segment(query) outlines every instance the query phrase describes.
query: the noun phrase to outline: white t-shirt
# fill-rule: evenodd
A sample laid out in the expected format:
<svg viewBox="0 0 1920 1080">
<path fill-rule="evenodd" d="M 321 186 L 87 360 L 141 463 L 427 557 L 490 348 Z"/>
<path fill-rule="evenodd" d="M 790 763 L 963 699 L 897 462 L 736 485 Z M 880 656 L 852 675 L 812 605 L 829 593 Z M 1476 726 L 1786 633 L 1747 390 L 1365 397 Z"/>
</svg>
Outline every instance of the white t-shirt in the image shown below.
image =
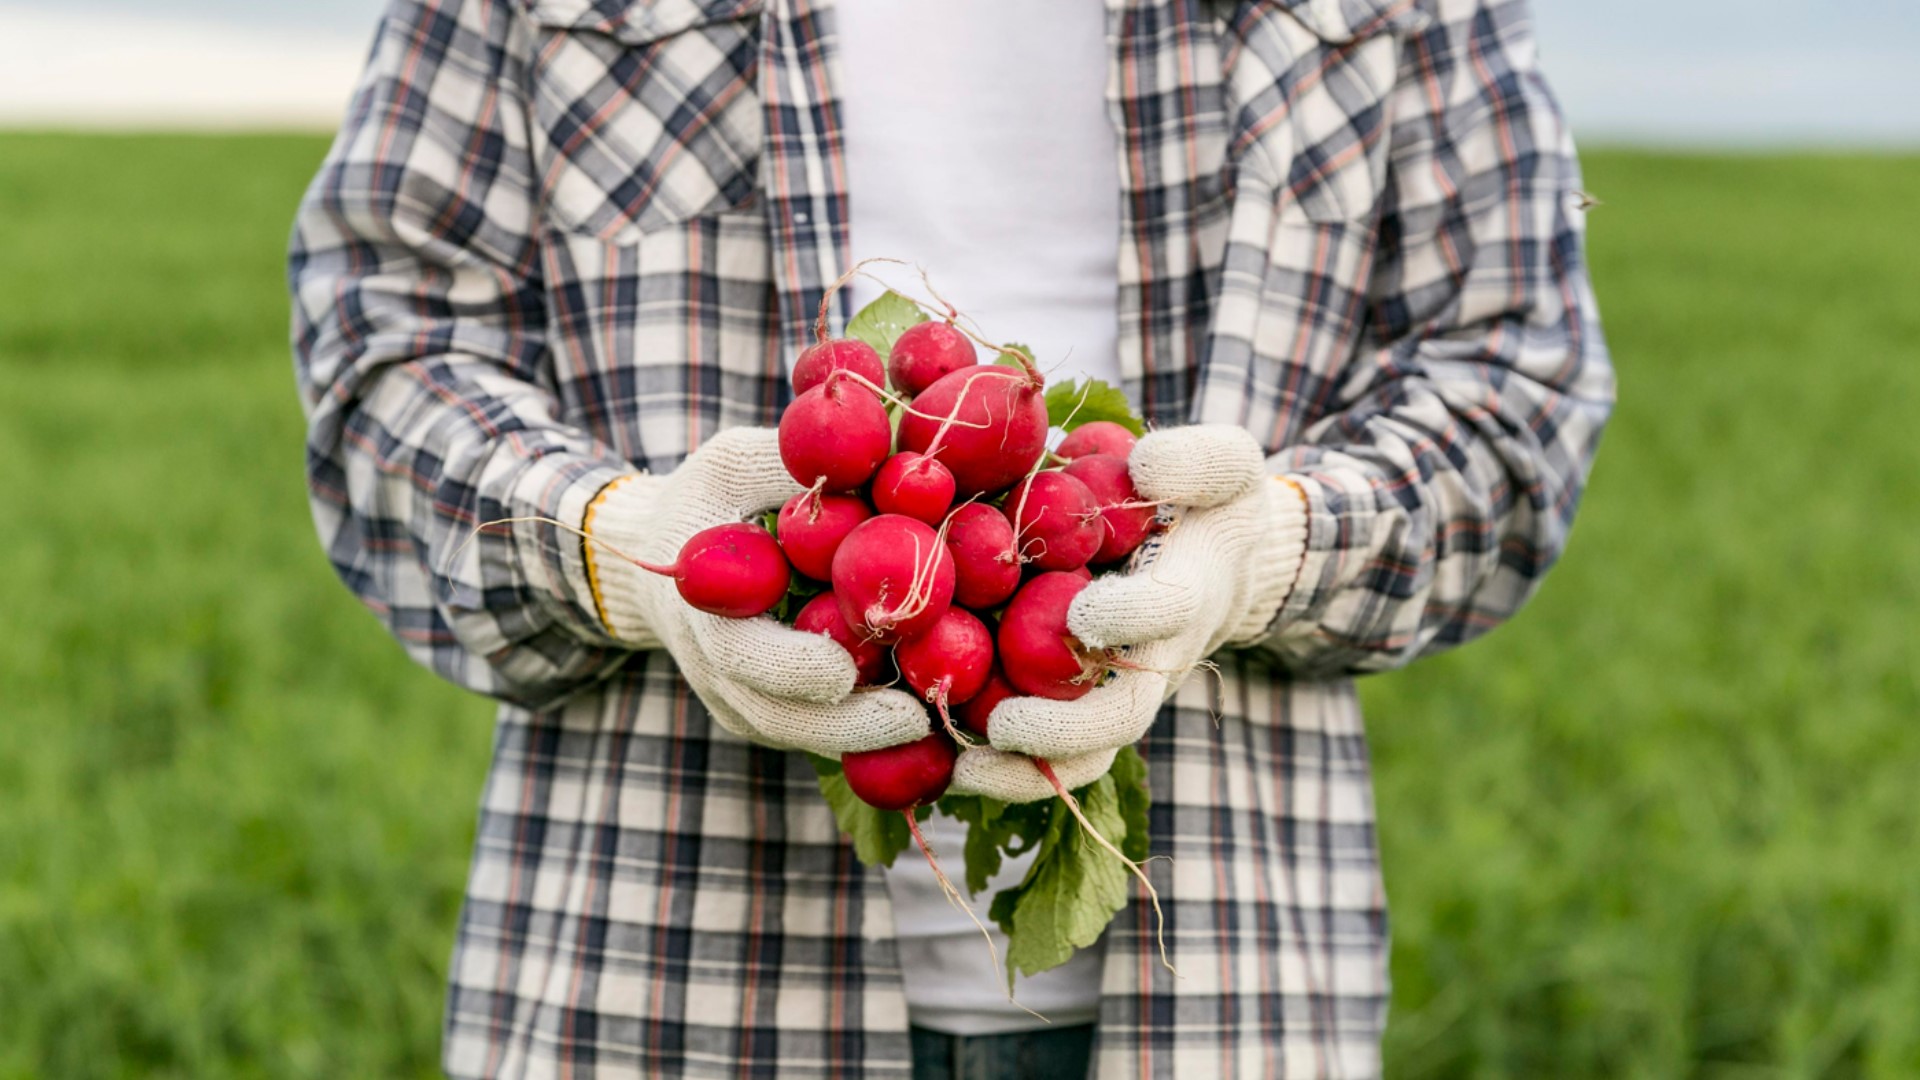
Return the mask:
<svg viewBox="0 0 1920 1080">
<path fill-rule="evenodd" d="M 1097 0 L 966 0 L 962 3 L 922 3 L 905 0 L 837 0 L 852 256 L 894 256 L 925 267 L 942 294 L 975 320 L 990 340 L 1029 344 L 1051 382 L 1089 375 L 1118 385 L 1119 149 L 1106 98 L 1109 63 L 1104 4 Z M 912 1023 L 952 1034 L 1000 1033 L 1045 1026 L 1006 1000 L 1004 971 L 995 970 L 976 927 L 944 900 L 925 861 L 909 851 L 888 874 Z M 1096 945 L 1055 970 L 1018 982 L 1018 999 L 1058 1024 L 1092 1021 L 1098 1008 L 1102 950 Z M 952 877 L 961 881 L 964 825 L 936 814 L 925 831 Z M 1019 882 L 1029 859 L 1010 864 L 973 906 L 983 922 L 994 891 Z M 881 276 L 924 296 L 913 272 L 886 266 Z M 881 286 L 859 279 L 852 286 L 856 307 L 880 295 Z"/>
</svg>

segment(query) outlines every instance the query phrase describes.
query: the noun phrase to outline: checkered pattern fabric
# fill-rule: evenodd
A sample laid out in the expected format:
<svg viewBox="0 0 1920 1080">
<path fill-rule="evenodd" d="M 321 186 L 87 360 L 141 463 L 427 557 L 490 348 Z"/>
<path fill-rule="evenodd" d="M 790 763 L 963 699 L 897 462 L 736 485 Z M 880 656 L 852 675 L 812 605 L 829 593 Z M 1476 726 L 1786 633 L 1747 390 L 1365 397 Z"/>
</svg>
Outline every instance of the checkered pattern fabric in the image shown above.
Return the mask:
<svg viewBox="0 0 1920 1080">
<path fill-rule="evenodd" d="M 577 541 L 532 523 L 460 546 L 478 521 L 536 513 L 573 521 L 602 485 L 637 468 L 665 472 L 719 429 L 772 423 L 790 394 L 783 359 L 848 256 L 831 0 L 393 0 L 344 128 L 299 213 L 290 267 L 314 520 L 333 566 L 410 653 L 445 677 L 504 702 L 451 978 L 444 1065 L 454 1077 L 906 1077 L 910 1046 L 886 890 L 839 839 L 804 761 L 742 742 L 716 727 L 663 653 L 619 650 L 566 587 L 562 567 Z M 1136 902 L 1111 929 L 1095 1058 L 1099 1077 L 1374 1076 L 1387 994 L 1385 916 L 1362 723 L 1350 677 L 1467 640 L 1515 611 L 1561 551 L 1613 388 L 1584 265 L 1577 167 L 1561 118 L 1539 74 L 1524 0 L 1109 0 L 1111 113 L 1124 146 L 1120 358 L 1128 393 L 1157 424 L 1227 421 L 1250 429 L 1311 504 L 1305 573 L 1263 643 L 1220 657 L 1221 682 L 1183 688 L 1145 739 L 1153 795 L 1153 875 L 1167 909 L 1175 981 L 1156 962 L 1149 912 Z"/>
</svg>

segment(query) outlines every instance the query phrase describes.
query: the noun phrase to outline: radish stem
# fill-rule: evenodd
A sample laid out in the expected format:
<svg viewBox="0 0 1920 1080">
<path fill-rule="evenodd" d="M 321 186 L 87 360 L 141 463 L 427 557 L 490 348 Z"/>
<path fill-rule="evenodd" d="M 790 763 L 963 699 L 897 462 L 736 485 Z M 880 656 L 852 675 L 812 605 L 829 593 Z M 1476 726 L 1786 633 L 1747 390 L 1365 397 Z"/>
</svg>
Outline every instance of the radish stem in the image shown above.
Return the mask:
<svg viewBox="0 0 1920 1080">
<path fill-rule="evenodd" d="M 816 340 L 823 343 L 827 338 L 827 323 L 831 302 L 841 288 L 851 281 L 854 276 L 862 274 L 864 267 L 871 263 L 879 262 L 903 265 L 909 265 L 903 260 L 885 257 L 871 257 L 857 262 L 832 283 L 824 293 L 818 311 L 815 326 Z"/>
</svg>

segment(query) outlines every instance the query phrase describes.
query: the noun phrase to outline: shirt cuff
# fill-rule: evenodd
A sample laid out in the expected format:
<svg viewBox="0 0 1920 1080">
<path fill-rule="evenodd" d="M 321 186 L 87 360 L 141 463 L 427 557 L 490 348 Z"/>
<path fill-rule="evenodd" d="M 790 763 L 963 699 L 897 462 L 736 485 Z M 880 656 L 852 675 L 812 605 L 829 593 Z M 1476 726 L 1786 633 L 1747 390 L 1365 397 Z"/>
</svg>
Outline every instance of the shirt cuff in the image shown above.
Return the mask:
<svg viewBox="0 0 1920 1080">
<path fill-rule="evenodd" d="M 1298 488 L 1306 504 L 1306 541 L 1296 582 L 1279 610 L 1268 644 L 1279 655 L 1305 668 L 1323 663 L 1330 647 L 1336 645 L 1324 632 L 1331 608 L 1356 578 L 1369 557 L 1368 542 L 1375 518 L 1372 485 L 1364 475 L 1344 469 L 1288 471 L 1286 475 Z"/>
<path fill-rule="evenodd" d="M 621 646 L 607 632 L 592 595 L 579 533 L 589 505 L 608 486 L 638 473 L 630 467 L 599 459 L 553 454 L 532 461 L 513 487 L 516 519 L 512 527 L 517 561 L 529 585 L 558 622 L 580 639 L 601 646 Z"/>
</svg>

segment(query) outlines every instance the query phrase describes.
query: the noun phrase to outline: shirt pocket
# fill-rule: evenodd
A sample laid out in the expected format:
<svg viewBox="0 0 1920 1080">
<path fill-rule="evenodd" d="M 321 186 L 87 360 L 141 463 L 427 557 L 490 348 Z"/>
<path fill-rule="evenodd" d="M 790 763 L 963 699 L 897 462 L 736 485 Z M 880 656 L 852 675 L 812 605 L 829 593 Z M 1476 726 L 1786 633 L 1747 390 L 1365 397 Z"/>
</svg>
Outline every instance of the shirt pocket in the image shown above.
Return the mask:
<svg viewBox="0 0 1920 1080">
<path fill-rule="evenodd" d="M 1281 222 L 1329 224 L 1367 221 L 1376 211 L 1386 184 L 1391 104 L 1397 71 L 1399 40 L 1390 32 L 1337 45 L 1324 42 L 1283 13 L 1273 12 L 1242 24 L 1228 81 L 1235 110 L 1230 154 L 1239 189 L 1253 184 L 1272 191 Z"/>
<path fill-rule="evenodd" d="M 628 240 L 700 217 L 742 208 L 755 197 L 764 133 L 763 106 L 757 87 L 761 0 L 521 0 L 539 38 L 530 74 L 536 160 L 542 204 L 553 225 L 606 240 Z"/>
</svg>

